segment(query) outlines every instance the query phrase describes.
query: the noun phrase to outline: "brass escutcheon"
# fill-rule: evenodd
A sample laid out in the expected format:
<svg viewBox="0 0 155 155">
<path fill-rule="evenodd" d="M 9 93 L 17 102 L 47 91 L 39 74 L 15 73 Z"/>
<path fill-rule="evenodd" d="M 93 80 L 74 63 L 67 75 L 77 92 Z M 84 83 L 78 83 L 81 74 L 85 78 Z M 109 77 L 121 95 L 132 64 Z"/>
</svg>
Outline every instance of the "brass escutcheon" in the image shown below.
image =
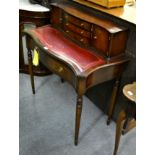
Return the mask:
<svg viewBox="0 0 155 155">
<path fill-rule="evenodd" d="M 61 67 L 59 67 L 58 72 L 62 72 L 63 70 L 63 68 Z"/>
</svg>

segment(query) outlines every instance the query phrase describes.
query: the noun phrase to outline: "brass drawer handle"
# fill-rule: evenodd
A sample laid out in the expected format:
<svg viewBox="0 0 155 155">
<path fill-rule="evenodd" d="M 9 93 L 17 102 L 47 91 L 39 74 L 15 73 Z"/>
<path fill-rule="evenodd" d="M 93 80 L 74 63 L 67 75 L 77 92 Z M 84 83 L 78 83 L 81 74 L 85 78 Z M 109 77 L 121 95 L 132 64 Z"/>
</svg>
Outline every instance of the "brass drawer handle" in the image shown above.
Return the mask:
<svg viewBox="0 0 155 155">
<path fill-rule="evenodd" d="M 81 23 L 80 26 L 84 26 L 84 23 Z"/>
<path fill-rule="evenodd" d="M 79 40 L 82 42 L 85 40 L 83 38 Z"/>
<path fill-rule="evenodd" d="M 66 23 L 66 26 L 70 25 L 68 24 L 70 23 Z"/>
<path fill-rule="evenodd" d="M 85 32 L 83 31 L 79 32 L 82 34 Z"/>
<path fill-rule="evenodd" d="M 97 36 L 92 37 L 95 39 L 97 39 Z"/>
<path fill-rule="evenodd" d="M 67 31 L 66 29 L 66 33 L 69 33 L 68 29 Z"/>
<path fill-rule="evenodd" d="M 62 18 L 58 19 L 60 20 L 60 24 L 61 23 L 63 19 Z"/>
<path fill-rule="evenodd" d="M 59 73 L 63 71 L 63 68 L 61 67 L 59 67 L 58 71 Z"/>
<path fill-rule="evenodd" d="M 68 19 L 68 15 L 65 15 L 65 18 Z"/>
</svg>

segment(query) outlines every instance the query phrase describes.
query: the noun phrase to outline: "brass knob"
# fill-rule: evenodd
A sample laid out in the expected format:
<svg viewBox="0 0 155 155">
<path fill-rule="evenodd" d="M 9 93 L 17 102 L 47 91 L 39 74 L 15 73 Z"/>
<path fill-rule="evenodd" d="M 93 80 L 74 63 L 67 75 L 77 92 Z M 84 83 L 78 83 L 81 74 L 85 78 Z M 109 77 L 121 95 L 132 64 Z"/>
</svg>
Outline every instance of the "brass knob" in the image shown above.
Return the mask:
<svg viewBox="0 0 155 155">
<path fill-rule="evenodd" d="M 82 34 L 85 32 L 83 31 L 79 32 Z"/>
<path fill-rule="evenodd" d="M 69 33 L 68 29 L 67 31 L 66 29 L 66 33 Z"/>
<path fill-rule="evenodd" d="M 68 19 L 68 15 L 65 15 L 65 18 Z"/>
<path fill-rule="evenodd" d="M 61 67 L 59 67 L 58 72 L 62 72 L 63 70 L 63 68 Z"/>
<path fill-rule="evenodd" d="M 92 37 L 95 39 L 97 39 L 97 36 Z"/>
<path fill-rule="evenodd" d="M 80 26 L 84 26 L 83 22 L 82 24 L 81 22 Z"/>
<path fill-rule="evenodd" d="M 61 23 L 63 19 L 62 18 L 58 19 L 60 20 Z"/>
<path fill-rule="evenodd" d="M 66 23 L 66 26 L 70 25 L 68 24 L 70 23 Z"/>
<path fill-rule="evenodd" d="M 85 40 L 83 38 L 79 40 L 82 42 Z"/>
</svg>

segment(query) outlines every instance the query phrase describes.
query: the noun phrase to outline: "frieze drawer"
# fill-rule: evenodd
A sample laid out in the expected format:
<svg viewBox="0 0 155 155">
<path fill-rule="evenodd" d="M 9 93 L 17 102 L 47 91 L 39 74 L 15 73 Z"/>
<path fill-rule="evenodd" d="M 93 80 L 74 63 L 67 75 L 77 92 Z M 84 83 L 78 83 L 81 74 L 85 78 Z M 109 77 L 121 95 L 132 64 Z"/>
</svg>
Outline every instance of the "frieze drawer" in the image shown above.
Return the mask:
<svg viewBox="0 0 155 155">
<path fill-rule="evenodd" d="M 75 85 L 75 80 L 73 74 L 74 76 L 74 74 L 71 69 L 67 66 L 63 62 L 58 60 L 54 58 L 49 56 L 46 52 L 41 52 L 43 51 L 39 50 L 40 61 L 50 70 L 55 73 L 59 75 L 64 79 L 70 81 L 71 84 L 74 85 Z"/>
</svg>

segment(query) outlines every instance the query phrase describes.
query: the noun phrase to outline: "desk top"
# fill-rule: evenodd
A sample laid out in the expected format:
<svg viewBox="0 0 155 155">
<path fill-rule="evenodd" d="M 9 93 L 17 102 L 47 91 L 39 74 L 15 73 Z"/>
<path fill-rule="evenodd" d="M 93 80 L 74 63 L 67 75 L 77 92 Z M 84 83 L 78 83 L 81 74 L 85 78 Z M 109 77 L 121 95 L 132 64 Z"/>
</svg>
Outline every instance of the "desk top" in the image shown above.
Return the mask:
<svg viewBox="0 0 155 155">
<path fill-rule="evenodd" d="M 30 0 L 19 0 L 19 9 L 22 10 L 28 11 L 39 12 L 48 12 L 49 10 L 49 9 L 45 7 L 38 4 L 33 4 L 28 1 Z"/>
<path fill-rule="evenodd" d="M 116 17 L 129 22 L 133 24 L 136 24 L 136 3 L 132 6 L 127 5 L 127 4 L 123 7 L 114 8 L 108 9 L 98 5 L 92 3 L 84 0 L 73 0 L 78 3 L 92 8 L 98 10 L 102 12 L 104 12 L 108 14 L 112 15 Z"/>
</svg>

